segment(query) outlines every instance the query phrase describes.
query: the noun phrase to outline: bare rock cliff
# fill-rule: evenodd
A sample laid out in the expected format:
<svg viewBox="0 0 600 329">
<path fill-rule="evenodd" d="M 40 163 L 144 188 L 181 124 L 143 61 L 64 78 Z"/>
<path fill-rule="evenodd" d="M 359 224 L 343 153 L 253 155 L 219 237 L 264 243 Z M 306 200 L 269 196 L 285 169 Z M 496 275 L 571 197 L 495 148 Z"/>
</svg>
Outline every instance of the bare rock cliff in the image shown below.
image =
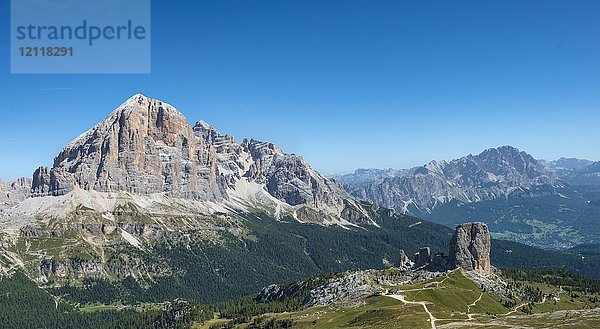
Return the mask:
<svg viewBox="0 0 600 329">
<path fill-rule="evenodd" d="M 449 246 L 449 254 L 450 260 L 454 263 L 455 267 L 459 267 L 468 270 L 473 270 L 483 275 L 487 275 L 491 273 L 490 255 L 491 245 L 491 240 L 489 231 L 487 225 L 483 223 L 468 223 L 457 226 Z"/>
<path fill-rule="evenodd" d="M 110 116 L 66 146 L 54 160 L 53 169 L 39 168 L 34 174 L 33 192 L 37 194 L 63 195 L 76 187 L 106 192 L 111 191 L 122 191 L 146 194 L 163 192 L 171 196 L 211 200 L 223 198 L 223 186 L 220 184 L 215 159 L 215 149 L 196 136 L 193 130 L 183 115 L 170 105 L 140 95 L 136 95 L 117 108 Z"/>
<path fill-rule="evenodd" d="M 365 210 L 335 181 L 324 177 L 316 171 L 300 156 L 285 153 L 272 143 L 247 140 L 240 144 L 231 136 L 222 134 L 203 121 L 197 121 L 194 126 L 190 125 L 184 115 L 172 106 L 161 101 L 137 94 L 125 102 L 100 123 L 71 142 L 55 157 L 52 168 L 40 167 L 34 172 L 31 187 L 33 196 L 64 195 L 76 189 L 90 190 L 104 192 L 126 192 L 134 194 L 147 195 L 159 193 L 171 197 L 204 201 L 219 202 L 244 197 L 252 184 L 256 184 L 273 197 L 291 206 L 306 206 L 313 210 L 302 210 L 309 216 L 319 218 L 331 216 L 354 222 L 367 222 Z"/>
<path fill-rule="evenodd" d="M 0 211 L 6 207 L 10 207 L 20 202 L 28 197 L 30 193 L 30 189 L 32 182 L 31 178 L 20 178 L 12 182 L 6 183 L 0 180 Z"/>
</svg>

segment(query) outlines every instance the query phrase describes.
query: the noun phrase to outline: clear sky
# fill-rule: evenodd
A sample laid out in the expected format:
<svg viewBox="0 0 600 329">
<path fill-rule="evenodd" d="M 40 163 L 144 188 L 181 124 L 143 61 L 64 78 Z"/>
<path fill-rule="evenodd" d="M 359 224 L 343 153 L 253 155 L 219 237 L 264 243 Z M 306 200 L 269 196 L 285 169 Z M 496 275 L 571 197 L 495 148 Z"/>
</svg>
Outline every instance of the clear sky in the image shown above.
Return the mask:
<svg viewBox="0 0 600 329">
<path fill-rule="evenodd" d="M 344 172 L 360 167 L 411 167 L 436 159 L 450 159 L 501 145 L 513 145 L 539 158 L 578 157 L 600 160 L 600 1 L 503 1 L 301 1 L 157 0 L 152 2 L 152 74 L 143 75 L 11 75 L 9 64 L 9 1 L 0 1 L 0 178 L 9 179 L 29 175 L 38 165 L 48 165 L 65 144 L 100 121 L 122 102 L 137 92 L 173 104 L 193 122 L 201 119 L 239 140 L 248 137 L 275 142 L 288 152 L 301 154 L 318 169 L 325 173 Z"/>
</svg>

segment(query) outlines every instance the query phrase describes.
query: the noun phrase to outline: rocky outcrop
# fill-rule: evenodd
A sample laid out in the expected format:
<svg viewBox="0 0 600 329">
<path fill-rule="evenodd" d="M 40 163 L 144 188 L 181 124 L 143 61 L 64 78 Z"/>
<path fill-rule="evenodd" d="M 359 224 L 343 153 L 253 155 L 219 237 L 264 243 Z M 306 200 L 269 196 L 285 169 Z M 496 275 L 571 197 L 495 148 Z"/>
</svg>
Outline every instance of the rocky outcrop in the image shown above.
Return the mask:
<svg viewBox="0 0 600 329">
<path fill-rule="evenodd" d="M 429 247 L 421 247 L 418 253 L 415 253 L 415 260 L 412 266 L 412 269 L 417 270 L 423 269 L 428 271 L 437 272 L 441 272 L 455 268 L 453 263 L 450 261 L 449 257 L 442 253 L 437 253 L 432 255 Z"/>
<path fill-rule="evenodd" d="M 178 320 L 185 317 L 190 315 L 192 308 L 190 302 L 182 299 L 176 299 L 171 302 L 166 302 L 163 306 L 162 310 L 165 315 L 165 326 L 173 328 L 179 326 Z"/>
<path fill-rule="evenodd" d="M 22 201 L 30 196 L 30 190 L 32 182 L 31 178 L 20 178 L 12 182 L 7 183 L 0 181 L 0 211 L 4 208 L 10 207 Z"/>
<path fill-rule="evenodd" d="M 51 195 L 56 196 L 63 195 L 73 190 L 76 184 L 74 176 L 70 174 L 63 168 L 55 168 L 51 169 L 42 166 L 35 170 L 33 174 L 31 188 L 31 192 L 33 196 L 38 196 Z"/>
<path fill-rule="evenodd" d="M 490 234 L 486 224 L 477 222 L 459 225 L 456 229 L 449 243 L 449 255 L 447 256 L 443 253 L 437 253 L 432 256 L 429 247 L 422 247 L 415 255 L 415 260 L 412 269 L 425 269 L 429 271 L 445 271 L 460 268 L 470 271 L 474 271 L 487 277 L 491 272 L 490 256 L 491 244 Z M 406 262 L 404 252 L 401 250 L 400 263 Z"/>
<path fill-rule="evenodd" d="M 449 256 L 454 266 L 468 270 L 472 270 L 484 275 L 489 275 L 491 271 L 490 257 L 491 243 L 490 233 L 486 224 L 482 223 L 468 223 L 457 226 L 450 243 L 449 250 Z"/>
<path fill-rule="evenodd" d="M 366 294 L 373 292 L 373 284 L 375 280 L 371 274 L 372 270 L 360 271 L 346 274 L 341 277 L 329 279 L 326 283 L 314 289 L 310 290 L 305 300 L 305 306 L 329 305 L 337 301 L 344 300 L 351 300 Z"/>
<path fill-rule="evenodd" d="M 421 247 L 418 253 L 415 253 L 415 257 L 414 268 L 421 268 L 425 266 L 430 263 L 432 261 L 430 248 L 428 247 Z"/>
<path fill-rule="evenodd" d="M 398 267 L 402 269 L 410 269 L 414 266 L 414 262 L 408 257 L 404 251 L 405 250 L 400 250 L 399 254 Z"/>
<path fill-rule="evenodd" d="M 51 259 L 43 259 L 40 263 L 40 274 L 44 277 L 50 277 L 65 278 L 72 276 L 77 278 L 82 277 L 97 276 L 101 274 L 102 270 L 102 265 L 99 261 L 85 260 L 77 258 L 70 258 L 70 259 L 58 261 Z"/>
<path fill-rule="evenodd" d="M 443 253 L 436 253 L 432 258 L 432 260 L 428 267 L 429 270 L 436 271 L 445 271 L 445 270 L 454 268 L 454 266 L 451 260 L 448 256 Z"/>
</svg>

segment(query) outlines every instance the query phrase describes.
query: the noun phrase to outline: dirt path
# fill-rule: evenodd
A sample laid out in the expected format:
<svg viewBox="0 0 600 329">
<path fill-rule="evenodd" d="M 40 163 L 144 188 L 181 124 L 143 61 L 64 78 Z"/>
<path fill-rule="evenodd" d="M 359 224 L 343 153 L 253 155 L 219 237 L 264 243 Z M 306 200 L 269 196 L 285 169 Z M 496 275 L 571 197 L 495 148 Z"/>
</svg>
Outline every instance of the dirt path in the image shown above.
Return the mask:
<svg viewBox="0 0 600 329">
<path fill-rule="evenodd" d="M 507 316 L 514 313 L 518 311 L 518 309 L 525 306 L 529 304 L 529 302 L 528 302 L 521 304 L 515 307 L 515 309 L 504 314 L 499 314 L 502 316 Z"/>
<path fill-rule="evenodd" d="M 438 284 L 435 286 L 438 286 L 448 279 L 450 274 L 451 274 L 455 271 L 457 270 L 454 270 L 450 272 L 445 274 L 445 278 L 438 282 L 435 282 Z"/>
<path fill-rule="evenodd" d="M 415 289 L 401 290 L 398 294 L 388 295 L 385 296 L 390 297 L 400 301 L 406 304 L 414 304 L 421 305 L 429 316 L 429 320 L 431 325 L 431 329 L 437 329 L 435 323 L 438 319 L 434 317 L 428 308 L 426 301 L 409 301 L 405 300 L 404 296 L 402 293 L 406 292 L 427 290 L 439 288 L 440 284 L 444 283 L 444 281 L 448 279 L 450 275 L 454 271 L 446 273 L 444 278 L 438 282 L 432 282 L 433 286 Z"/>
<path fill-rule="evenodd" d="M 429 310 L 426 304 L 426 302 L 420 301 L 421 302 L 412 301 L 408 301 L 404 299 L 404 295 L 396 294 L 398 295 L 385 295 L 388 297 L 396 299 L 406 304 L 414 304 L 421 305 L 424 309 L 427 314 L 428 314 L 430 323 L 431 325 L 431 329 L 437 329 L 435 323 L 436 319 L 437 320 Z"/>
<path fill-rule="evenodd" d="M 475 306 L 477 302 L 478 302 L 482 299 L 483 295 L 483 291 L 478 298 L 472 303 L 468 305 L 467 314 L 468 320 L 473 320 L 473 315 L 470 310 L 471 310 L 471 307 Z"/>
</svg>

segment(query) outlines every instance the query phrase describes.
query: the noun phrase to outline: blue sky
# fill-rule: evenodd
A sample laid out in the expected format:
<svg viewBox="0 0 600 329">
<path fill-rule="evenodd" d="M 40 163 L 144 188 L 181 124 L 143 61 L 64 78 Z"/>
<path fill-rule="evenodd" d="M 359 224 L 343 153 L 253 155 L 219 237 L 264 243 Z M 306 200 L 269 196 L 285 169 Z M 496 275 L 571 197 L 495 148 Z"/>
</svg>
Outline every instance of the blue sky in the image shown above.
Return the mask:
<svg viewBox="0 0 600 329">
<path fill-rule="evenodd" d="M 9 179 L 29 175 L 38 165 L 48 165 L 65 144 L 109 114 L 116 106 L 137 92 L 172 103 L 192 122 L 201 119 L 240 140 L 247 137 L 275 142 L 288 152 L 301 154 L 316 168 L 327 173 L 350 171 L 359 167 L 411 167 L 436 159 L 449 159 L 501 145 L 511 144 L 540 158 L 571 156 L 600 160 L 600 26 L 598 1 L 339 1 L 174 1 L 152 1 L 152 73 L 135 75 L 11 75 L 9 64 L 9 7 L 6 0 L 0 6 L 0 110 L 0 178 Z"/>
</svg>

